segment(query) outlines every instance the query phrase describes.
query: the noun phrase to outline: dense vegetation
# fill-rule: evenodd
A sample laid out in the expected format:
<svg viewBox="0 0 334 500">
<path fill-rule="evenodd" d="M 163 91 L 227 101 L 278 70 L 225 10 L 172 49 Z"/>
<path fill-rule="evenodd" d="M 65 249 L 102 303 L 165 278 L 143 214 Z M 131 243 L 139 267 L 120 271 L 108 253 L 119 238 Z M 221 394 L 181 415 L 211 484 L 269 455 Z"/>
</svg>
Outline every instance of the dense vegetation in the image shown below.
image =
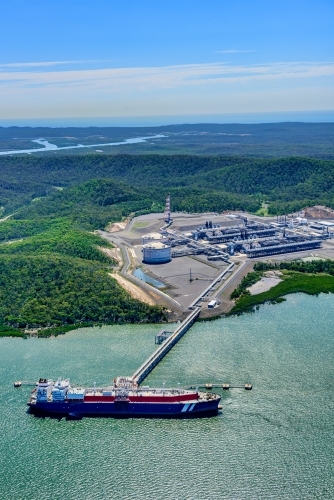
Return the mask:
<svg viewBox="0 0 334 500">
<path fill-rule="evenodd" d="M 327 259 L 328 260 L 314 259 L 315 260 L 306 261 L 296 260 L 292 261 L 272 262 L 259 262 L 255 263 L 254 268 L 256 271 L 277 270 L 283 270 L 296 271 L 302 273 L 325 273 L 334 276 L 334 261 Z"/>
<path fill-rule="evenodd" d="M 104 229 L 109 222 L 118 221 L 132 213 L 138 214 L 153 212 L 162 212 L 164 208 L 165 192 L 150 187 L 145 189 L 133 188 L 120 182 L 108 179 L 101 179 L 87 182 L 78 186 L 54 193 L 46 198 L 37 201 L 15 214 L 14 218 L 18 220 L 23 218 L 38 220 L 63 217 L 69 218 L 76 227 L 87 229 Z M 188 189 L 187 193 L 182 189 L 170 189 L 173 202 L 174 209 L 182 211 L 192 211 L 201 212 L 209 209 L 213 211 L 221 211 L 225 209 L 233 209 L 238 207 L 247 210 L 256 210 L 260 205 L 251 198 L 214 191 L 206 192 L 199 189 Z"/>
<path fill-rule="evenodd" d="M 47 330 L 40 330 L 39 335 L 57 334 L 78 326 L 106 323 L 114 323 L 152 321 L 164 321 L 165 314 L 162 308 L 149 306 L 131 298 L 110 276 L 113 260 L 100 251 L 100 247 L 111 246 L 99 237 L 74 227 L 69 217 L 52 219 L 8 220 L 0 224 L 0 336 L 14 336 L 23 335 L 26 328 L 51 327 Z"/>
<path fill-rule="evenodd" d="M 155 127 L 70 127 L 66 128 L 30 127 L 16 127 L 0 128 L 0 150 L 41 148 L 38 144 L 30 141 L 41 137 L 59 146 L 67 146 L 79 144 L 104 144 L 110 142 L 116 142 L 129 138 L 151 136 L 162 133 L 163 138 L 140 143 L 116 146 L 104 146 L 102 150 L 108 154 L 176 154 L 234 156 L 275 158 L 287 156 L 300 156 L 324 159 L 334 159 L 334 146 L 333 142 L 334 128 L 334 123 L 287 123 L 239 124 L 186 124 Z M 64 154 L 78 156 L 86 154 L 87 150 L 83 149 L 38 153 L 39 154 L 60 155 Z M 95 153 L 93 147 L 91 151 Z"/>
<path fill-rule="evenodd" d="M 250 272 L 243 278 L 241 282 L 238 286 L 232 293 L 230 297 L 232 300 L 237 298 L 241 296 L 242 294 L 246 292 L 246 289 L 257 282 L 258 282 L 262 275 L 262 272 L 258 271 L 254 271 L 256 272 Z"/>
<path fill-rule="evenodd" d="M 152 308 L 131 299 L 108 274 L 113 261 L 97 247 L 109 246 L 97 236 L 88 232 L 106 227 L 109 223 L 121 220 L 127 215 L 163 211 L 166 193 L 171 193 L 173 210 L 192 212 L 235 210 L 258 211 L 264 201 L 269 203 L 269 213 L 278 214 L 297 210 L 307 205 L 322 204 L 334 207 L 334 161 L 296 157 L 272 159 L 231 156 L 181 154 L 167 155 L 149 154 L 135 155 L 123 154 L 109 155 L 91 152 L 79 155 L 47 154 L 32 156 L 0 156 L 0 204 L 3 216 L 13 215 L 0 223 L 0 272 L 1 284 L 0 335 L 20 334 L 17 327 L 54 325 L 55 330 L 71 328 L 74 324 L 134 321 L 160 321 L 165 317 L 161 308 Z M 254 301 L 245 292 L 246 288 L 256 280 L 263 270 L 255 268 L 255 272 L 244 279 L 232 296 L 239 299 L 235 307 L 242 307 L 243 300 Z M 260 137 L 244 135 L 242 141 L 260 146 Z M 197 134 L 187 134 L 202 148 L 202 133 L 197 125 Z M 131 131 L 130 136 L 153 134 L 159 131 L 147 130 Z M 309 272 L 299 265 L 289 270 L 297 276 Z M 210 133 L 230 141 L 223 128 L 219 132 L 213 127 Z M 169 129 L 169 141 L 179 141 L 177 129 Z M 287 130 L 283 125 L 281 130 L 275 129 L 274 136 L 282 139 Z M 19 130 L 15 130 L 15 137 L 24 142 L 29 137 Z M 291 280 L 286 279 L 280 286 L 295 289 Z M 116 130 L 113 139 L 124 138 L 124 130 Z M 55 135 L 53 139 L 59 145 L 65 139 Z M 248 133 L 236 126 L 234 133 Z M 1 129 L 3 140 L 11 140 Z M 89 142 L 89 137 L 84 136 L 80 142 Z M 328 267 L 320 272 L 332 274 Z M 305 289 L 299 277 L 299 289 Z M 298 132 L 302 141 L 303 127 Z M 102 132 L 91 130 L 93 136 Z M 284 140 L 289 142 L 288 133 Z M 320 126 L 318 133 L 324 133 Z"/>
<path fill-rule="evenodd" d="M 0 263 L 0 316 L 5 324 L 15 327 L 25 328 L 29 327 L 87 323 L 113 323 L 118 322 L 161 321 L 165 317 L 160 307 L 150 307 L 145 304 L 133 299 L 118 285 L 116 281 L 108 276 L 106 267 L 98 262 L 75 258 L 50 254 L 40 255 L 31 255 L 22 254 L 1 256 Z"/>
<path fill-rule="evenodd" d="M 281 270 L 283 280 L 268 291 L 255 295 L 245 292 L 245 287 L 241 291 L 235 304 L 229 314 L 239 314 L 245 311 L 251 311 L 257 306 L 266 302 L 270 302 L 274 303 L 284 301 L 283 296 L 288 294 L 300 292 L 306 293 L 312 295 L 317 295 L 322 292 L 325 293 L 334 293 L 334 262 L 329 260 L 315 260 L 309 262 L 297 261 L 273 263 L 259 262 L 254 265 L 255 272 L 250 273 L 249 281 L 252 282 L 256 273 L 259 279 L 263 272 L 267 270 Z"/>
<path fill-rule="evenodd" d="M 4 231 L 8 240 L 6 244 L 0 244 L 0 255 L 29 254 L 35 255 L 49 253 L 53 253 L 94 261 L 102 262 L 112 264 L 113 260 L 100 251 L 98 247 L 108 247 L 109 245 L 99 237 L 81 230 L 73 229 L 66 219 L 57 219 L 54 225 L 42 232 L 40 227 L 40 233 L 20 240 L 23 232 L 26 237 L 32 230 L 31 221 L 7 221 L 0 225 L 0 229 L 6 229 L 0 233 L 0 243 L 3 239 Z"/>
<path fill-rule="evenodd" d="M 259 209 L 263 200 L 269 201 L 269 211 L 273 214 L 284 213 L 299 209 L 307 205 L 322 204 L 334 207 L 334 161 L 327 161 L 304 158 L 256 159 L 237 157 L 170 155 L 99 155 L 88 154 L 78 157 L 70 156 L 0 157 L 0 202 L 5 215 L 30 204 L 33 211 L 34 205 L 40 205 L 37 199 L 51 196 L 54 207 L 59 202 L 64 204 L 61 210 L 70 212 L 78 199 L 82 205 L 84 194 L 88 197 L 87 201 L 100 207 L 118 208 L 118 214 L 125 211 L 148 210 L 163 204 L 167 192 L 171 192 L 172 198 L 173 210 L 197 211 L 220 211 L 226 209 L 245 209 L 253 212 Z M 40 216 L 41 206 L 37 206 L 36 211 Z M 67 192 L 67 187 L 72 187 L 73 191 Z M 50 204 L 46 210 L 51 211 Z"/>
</svg>

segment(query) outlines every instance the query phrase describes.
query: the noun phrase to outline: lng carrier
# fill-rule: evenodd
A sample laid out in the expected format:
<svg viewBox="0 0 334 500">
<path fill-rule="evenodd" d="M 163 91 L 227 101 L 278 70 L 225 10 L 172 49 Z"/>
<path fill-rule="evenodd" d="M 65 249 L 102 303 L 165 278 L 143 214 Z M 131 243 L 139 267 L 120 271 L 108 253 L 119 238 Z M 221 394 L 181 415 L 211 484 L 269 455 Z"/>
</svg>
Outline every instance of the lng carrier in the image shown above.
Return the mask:
<svg viewBox="0 0 334 500">
<path fill-rule="evenodd" d="M 199 315 L 200 307 L 195 307 L 188 316 L 178 327 L 135 372 L 131 377 L 118 377 L 114 379 L 112 385 L 100 388 L 95 385 L 91 388 L 71 387 L 69 379 L 56 381 L 41 378 L 32 392 L 28 404 L 30 411 L 35 414 L 58 415 L 74 418 L 80 418 L 84 416 L 98 416 L 120 418 L 144 417 L 149 418 L 176 418 L 203 417 L 217 415 L 221 396 L 210 392 L 201 392 L 197 389 L 182 389 L 179 384 L 177 388 L 151 388 L 147 386 L 140 385 L 153 369 L 192 325 Z"/>
<path fill-rule="evenodd" d="M 32 392 L 28 404 L 31 413 L 38 414 L 65 416 L 72 418 L 80 418 L 86 416 L 96 417 L 133 418 L 138 417 L 155 418 L 183 418 L 212 416 L 217 415 L 219 402 L 221 398 L 219 394 L 200 392 L 196 389 L 188 390 L 180 388 L 151 388 L 147 386 L 139 386 L 129 377 L 117 377 L 111 386 L 102 388 L 96 388 L 95 383 L 93 388 L 72 387 L 69 380 L 58 379 L 56 382 L 41 378 Z"/>
</svg>

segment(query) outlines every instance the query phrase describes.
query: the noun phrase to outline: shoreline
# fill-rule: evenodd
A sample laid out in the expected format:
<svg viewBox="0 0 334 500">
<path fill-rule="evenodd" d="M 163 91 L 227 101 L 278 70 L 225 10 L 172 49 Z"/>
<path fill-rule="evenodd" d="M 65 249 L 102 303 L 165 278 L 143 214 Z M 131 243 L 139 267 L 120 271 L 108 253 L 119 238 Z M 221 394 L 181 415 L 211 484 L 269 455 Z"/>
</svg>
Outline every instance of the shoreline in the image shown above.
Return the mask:
<svg viewBox="0 0 334 500">
<path fill-rule="evenodd" d="M 309 274 L 292 271 L 285 271 L 282 276 L 282 281 L 268 290 L 257 295 L 243 294 L 238 298 L 230 311 L 223 313 L 213 314 L 207 317 L 199 317 L 197 321 L 202 322 L 213 321 L 222 318 L 252 312 L 260 306 L 266 303 L 276 304 L 286 301 L 285 296 L 296 293 L 303 293 L 316 296 L 322 293 L 334 293 L 334 276 L 325 273 Z M 90 327 L 107 325 L 110 323 L 92 324 L 83 323 L 74 325 L 66 325 L 59 327 L 42 328 L 30 333 L 26 331 L 3 325 L 2 332 L 0 329 L 0 338 L 10 337 L 15 338 L 27 338 L 31 337 L 44 338 L 61 335 L 73 330 Z"/>
<path fill-rule="evenodd" d="M 225 316 L 239 315 L 245 312 L 251 312 L 260 305 L 267 303 L 275 304 L 285 301 L 285 296 L 295 293 L 304 293 L 308 295 L 318 295 L 321 293 L 334 293 L 334 276 L 323 273 L 312 274 L 302 273 L 295 271 L 287 271 L 282 274 L 283 280 L 273 287 L 266 291 L 256 295 L 245 294 L 240 296 L 231 310 Z"/>
</svg>

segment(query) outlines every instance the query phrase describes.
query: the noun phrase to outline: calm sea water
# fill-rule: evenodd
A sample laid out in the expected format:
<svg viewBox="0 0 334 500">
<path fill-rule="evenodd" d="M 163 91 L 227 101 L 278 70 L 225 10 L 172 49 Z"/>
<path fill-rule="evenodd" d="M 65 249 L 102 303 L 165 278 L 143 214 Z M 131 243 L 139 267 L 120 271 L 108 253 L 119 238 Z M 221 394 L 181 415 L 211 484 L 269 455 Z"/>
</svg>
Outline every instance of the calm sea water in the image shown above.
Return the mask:
<svg viewBox="0 0 334 500">
<path fill-rule="evenodd" d="M 88 419 L 73 421 L 37 418 L 26 413 L 26 402 L 31 388 L 13 389 L 13 381 L 18 379 L 35 381 L 39 376 L 56 377 L 67 376 L 79 383 L 106 383 L 117 374 L 131 374 L 154 348 L 154 336 L 160 326 L 128 326 L 85 329 L 50 339 L 0 339 L 0 498 L 6 500 L 146 499 L 271 499 L 334 499 L 333 449 L 334 411 L 333 395 L 334 353 L 333 331 L 334 295 L 311 297 L 300 294 L 288 297 L 286 303 L 262 306 L 256 313 L 204 323 L 197 323 L 152 373 L 146 383 L 151 385 L 208 382 L 253 383 L 253 391 L 234 389 L 223 393 L 223 413 L 216 418 L 195 420 L 136 420 Z"/>
</svg>

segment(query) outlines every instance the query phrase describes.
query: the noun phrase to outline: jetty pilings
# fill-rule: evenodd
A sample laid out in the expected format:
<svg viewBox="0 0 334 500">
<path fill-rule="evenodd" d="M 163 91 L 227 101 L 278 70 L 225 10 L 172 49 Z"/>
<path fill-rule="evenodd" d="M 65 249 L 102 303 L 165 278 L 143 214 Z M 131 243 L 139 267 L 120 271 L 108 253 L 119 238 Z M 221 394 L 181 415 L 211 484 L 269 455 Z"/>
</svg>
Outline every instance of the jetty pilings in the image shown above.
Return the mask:
<svg viewBox="0 0 334 500">
<path fill-rule="evenodd" d="M 164 341 L 156 350 L 135 372 L 132 376 L 132 380 L 138 384 L 140 384 L 148 375 L 153 369 L 165 356 L 180 339 L 194 323 L 200 314 L 201 308 L 196 306 L 190 313 L 187 317 L 178 327 L 171 336 Z"/>
</svg>

